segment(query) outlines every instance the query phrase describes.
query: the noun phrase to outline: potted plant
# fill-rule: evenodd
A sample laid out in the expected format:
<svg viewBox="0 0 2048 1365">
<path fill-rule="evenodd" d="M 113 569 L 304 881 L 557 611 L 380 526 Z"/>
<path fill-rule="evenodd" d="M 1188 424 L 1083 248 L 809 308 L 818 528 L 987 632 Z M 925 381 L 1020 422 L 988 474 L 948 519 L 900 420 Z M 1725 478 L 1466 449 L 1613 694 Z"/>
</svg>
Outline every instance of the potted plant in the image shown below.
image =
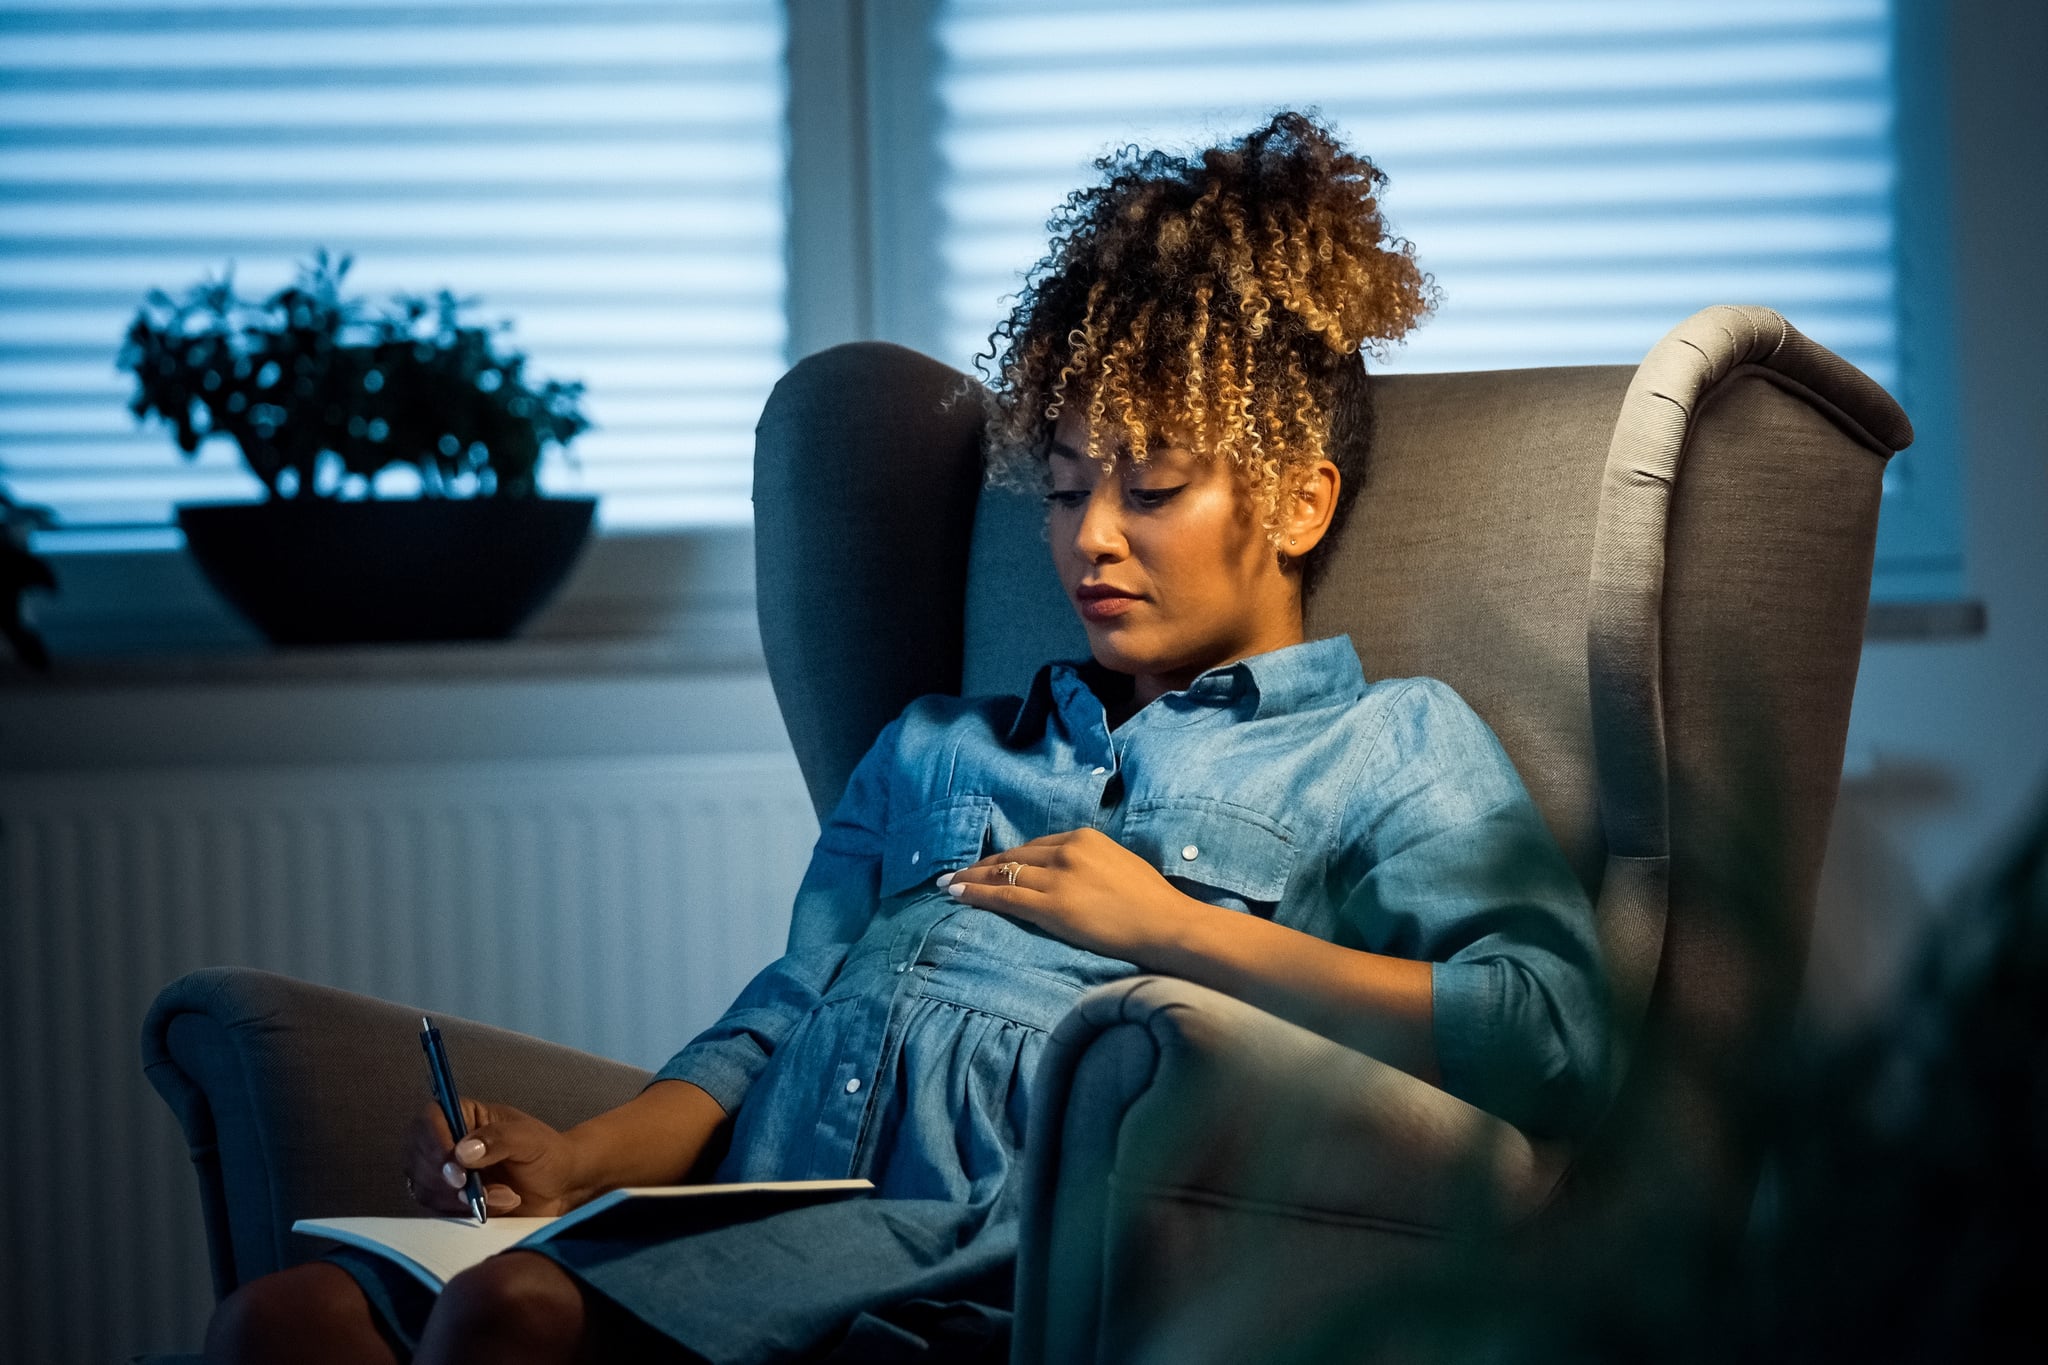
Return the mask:
<svg viewBox="0 0 2048 1365">
<path fill-rule="evenodd" d="M 261 503 L 180 504 L 176 514 L 189 549 L 210 582 L 272 641 L 280 644 L 502 638 L 514 632 L 566 575 L 588 533 L 596 499 L 543 497 L 534 474 L 547 444 L 566 445 L 590 424 L 580 410 L 581 384 L 528 381 L 522 353 L 499 353 L 491 330 L 464 321 L 465 300 L 399 295 L 375 313 L 341 293 L 350 258 L 331 262 L 324 251 L 288 286 L 260 303 L 239 299 L 230 276 L 198 283 L 180 300 L 154 291 L 129 328 L 119 363 L 137 379 L 132 412 L 168 423 L 188 458 L 211 436 L 228 436 L 269 493 Z M 418 497 L 378 497 L 377 477 L 392 466 L 411 466 L 420 478 Z"/>
<path fill-rule="evenodd" d="M 16 501 L 4 486 L 0 484 L 0 639 L 5 639 L 18 659 L 30 668 L 45 671 L 50 667 L 50 656 L 39 635 L 25 621 L 22 597 L 33 588 L 54 592 L 58 584 L 48 563 L 29 549 L 33 532 L 56 525 L 54 514 L 48 508 Z"/>
</svg>

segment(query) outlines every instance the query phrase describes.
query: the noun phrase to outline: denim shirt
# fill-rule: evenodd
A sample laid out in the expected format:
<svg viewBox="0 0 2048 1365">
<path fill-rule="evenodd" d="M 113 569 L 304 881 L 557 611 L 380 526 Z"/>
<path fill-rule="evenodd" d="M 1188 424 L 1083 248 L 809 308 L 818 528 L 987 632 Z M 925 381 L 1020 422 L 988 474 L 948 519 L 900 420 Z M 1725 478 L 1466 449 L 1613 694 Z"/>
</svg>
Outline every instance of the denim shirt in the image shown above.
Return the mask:
<svg viewBox="0 0 2048 1365">
<path fill-rule="evenodd" d="M 1448 685 L 1427 678 L 1366 681 L 1348 635 L 1298 643 L 1210 670 L 1110 728 L 1103 700 L 1131 681 L 1090 661 L 1053 661 L 1039 670 L 1025 697 L 918 697 L 880 732 L 824 826 L 796 896 L 786 953 L 750 982 L 728 1011 L 656 1073 L 697 1084 L 739 1119 L 720 1180 L 873 1175 L 884 1125 L 926 1121 L 944 1148 L 945 1116 L 921 1111 L 958 1103 L 967 1063 L 946 1060 L 957 1043 L 918 1042 L 935 1002 L 1034 1032 L 1047 1030 L 1086 988 L 1138 971 L 999 914 L 962 905 L 934 886 L 936 876 L 1040 836 L 1093 825 L 1150 863 L 1177 889 L 1201 901 L 1271 920 L 1340 945 L 1431 963 L 1434 1040 L 1444 1089 L 1534 1133 L 1568 1133 L 1589 1121 L 1603 1096 L 1607 998 L 1588 900 L 1494 734 Z M 1017 1077 L 984 1076 L 986 1107 L 1022 1120 L 1037 1043 L 1012 1059 Z M 932 1174 L 928 1158 L 900 1193 L 960 1199 L 977 1187 L 974 1170 Z M 916 1097 L 918 1068 L 957 1072 Z"/>
</svg>

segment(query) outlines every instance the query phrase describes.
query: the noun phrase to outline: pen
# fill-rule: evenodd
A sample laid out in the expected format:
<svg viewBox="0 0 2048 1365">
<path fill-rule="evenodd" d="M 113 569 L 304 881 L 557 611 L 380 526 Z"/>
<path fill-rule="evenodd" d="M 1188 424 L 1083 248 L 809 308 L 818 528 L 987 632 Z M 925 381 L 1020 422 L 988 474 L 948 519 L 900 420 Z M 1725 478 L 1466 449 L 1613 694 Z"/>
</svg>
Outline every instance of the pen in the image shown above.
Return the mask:
<svg viewBox="0 0 2048 1365">
<path fill-rule="evenodd" d="M 460 1143 L 467 1133 L 459 1102 L 457 1089 L 440 1032 L 427 1017 L 423 1016 L 421 1042 L 428 1059 L 430 1079 L 436 1100 L 440 1104 L 451 1133 L 451 1145 Z M 486 1220 L 486 1205 L 481 1176 L 476 1170 L 469 1170 L 463 1192 L 477 1222 L 482 1225 Z"/>
</svg>

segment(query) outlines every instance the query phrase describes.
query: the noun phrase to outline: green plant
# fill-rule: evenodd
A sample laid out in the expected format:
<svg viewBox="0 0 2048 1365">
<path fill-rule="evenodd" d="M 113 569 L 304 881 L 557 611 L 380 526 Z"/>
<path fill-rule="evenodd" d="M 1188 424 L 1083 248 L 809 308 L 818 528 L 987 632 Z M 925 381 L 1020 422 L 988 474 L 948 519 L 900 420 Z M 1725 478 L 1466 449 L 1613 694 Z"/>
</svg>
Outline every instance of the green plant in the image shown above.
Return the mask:
<svg viewBox="0 0 2048 1365">
<path fill-rule="evenodd" d="M 581 383 L 528 383 L 523 353 L 496 351 L 491 329 L 463 322 L 462 312 L 472 304 L 443 290 L 433 298 L 399 294 L 378 314 L 341 292 L 351 257 L 332 262 L 322 250 L 293 283 L 259 304 L 236 298 L 231 275 L 199 281 L 180 301 L 154 290 L 129 328 L 119 364 L 136 375 L 135 416 L 167 422 L 188 457 L 211 435 L 230 435 L 273 497 L 337 497 L 356 490 L 373 496 L 376 475 L 393 464 L 417 467 L 426 496 L 537 497 L 535 472 L 546 442 L 565 445 L 590 424 L 580 409 Z"/>
<path fill-rule="evenodd" d="M 32 532 L 55 525 L 55 516 L 48 508 L 17 502 L 4 487 L 0 487 L 0 638 L 6 638 L 19 660 L 36 669 L 49 668 L 49 654 L 40 637 L 23 621 L 22 598 L 29 589 L 57 590 L 56 578 L 47 562 L 30 551 L 29 543 Z"/>
</svg>

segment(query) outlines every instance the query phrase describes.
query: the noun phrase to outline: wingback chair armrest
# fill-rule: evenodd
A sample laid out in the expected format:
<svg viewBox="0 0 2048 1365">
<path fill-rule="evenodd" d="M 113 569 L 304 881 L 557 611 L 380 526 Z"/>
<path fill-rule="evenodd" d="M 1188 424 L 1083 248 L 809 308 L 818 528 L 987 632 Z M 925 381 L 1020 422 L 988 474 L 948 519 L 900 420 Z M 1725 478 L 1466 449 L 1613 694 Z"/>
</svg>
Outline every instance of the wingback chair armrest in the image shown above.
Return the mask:
<svg viewBox="0 0 2048 1365">
<path fill-rule="evenodd" d="M 422 1010 L 255 969 L 209 968 L 185 975 L 162 989 L 147 1015 L 142 1040 L 145 1071 L 184 1129 L 198 1178 L 216 1292 L 221 1296 L 248 1280 L 307 1258 L 318 1245 L 288 1231 L 297 1217 L 339 1215 L 402 1215 L 418 1211 L 402 1185 L 401 1148 L 406 1126 L 430 1097 L 418 1035 Z M 645 1070 L 492 1026 L 435 1013 L 465 1093 L 510 1103 L 558 1126 L 568 1126 L 634 1097 L 652 1077 Z"/>
<path fill-rule="evenodd" d="M 1390 1264 L 1435 1237 L 1499 1230 L 1536 1212 L 1559 1182 L 1564 1153 L 1404 1072 L 1209 988 L 1167 977 L 1137 976 L 1089 991 L 1055 1029 L 1041 1062 L 1027 1150 L 1014 1363 L 1126 1359 L 1160 1321 L 1257 1264 L 1270 1274 L 1314 1274 L 1316 1264 L 1340 1260 L 1345 1274 L 1365 1273 L 1376 1260 Z"/>
</svg>

